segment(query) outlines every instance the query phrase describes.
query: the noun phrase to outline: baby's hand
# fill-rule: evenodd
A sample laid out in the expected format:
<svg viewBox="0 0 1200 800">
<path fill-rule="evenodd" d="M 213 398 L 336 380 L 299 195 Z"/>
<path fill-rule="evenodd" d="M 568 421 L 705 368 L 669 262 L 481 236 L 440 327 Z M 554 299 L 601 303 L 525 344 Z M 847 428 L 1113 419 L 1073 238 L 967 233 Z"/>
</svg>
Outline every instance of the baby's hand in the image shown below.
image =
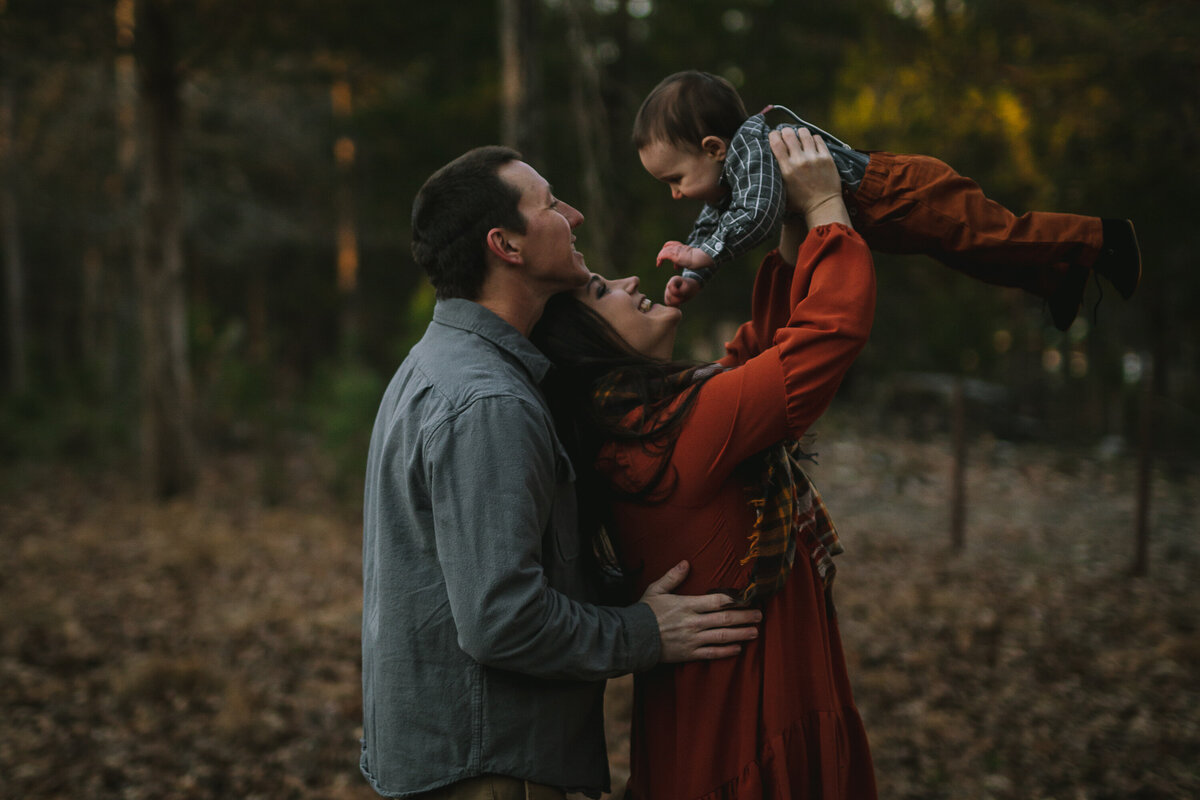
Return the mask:
<svg viewBox="0 0 1200 800">
<path fill-rule="evenodd" d="M 666 262 L 674 263 L 677 269 L 701 269 L 706 268 L 711 269 L 715 264 L 712 259 L 703 250 L 689 246 L 677 241 L 669 241 L 663 245 L 656 259 L 656 266 L 660 267 Z"/>
<path fill-rule="evenodd" d="M 691 299 L 700 292 L 702 285 L 696 280 L 677 275 L 668 281 L 664 294 L 664 303 L 669 306 L 679 306 Z"/>
</svg>

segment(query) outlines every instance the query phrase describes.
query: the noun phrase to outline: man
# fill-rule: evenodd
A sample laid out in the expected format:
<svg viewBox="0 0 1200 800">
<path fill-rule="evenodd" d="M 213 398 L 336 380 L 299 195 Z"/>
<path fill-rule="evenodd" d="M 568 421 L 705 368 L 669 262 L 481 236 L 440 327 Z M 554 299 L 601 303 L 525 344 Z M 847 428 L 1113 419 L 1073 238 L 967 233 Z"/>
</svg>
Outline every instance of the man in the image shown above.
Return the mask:
<svg viewBox="0 0 1200 800">
<path fill-rule="evenodd" d="M 368 457 L 364 515 L 363 685 L 364 725 L 361 769 L 375 790 L 386 796 L 433 798 L 561 798 L 567 790 L 598 796 L 609 784 L 603 728 L 603 680 L 611 676 L 648 669 L 656 663 L 732 656 L 755 634 L 759 611 L 728 609 L 728 596 L 681 597 L 669 593 L 687 574 L 683 563 L 650 587 L 640 602 L 624 609 L 592 605 L 576 514 L 572 472 L 538 387 L 550 363 L 526 338 L 550 296 L 586 283 L 590 275 L 573 239 L 583 215 L 554 197 L 550 185 L 512 149 L 488 147 L 470 151 L 436 172 L 419 191 L 413 211 L 413 253 L 438 292 L 433 321 L 394 376 L 380 405 Z"/>
</svg>

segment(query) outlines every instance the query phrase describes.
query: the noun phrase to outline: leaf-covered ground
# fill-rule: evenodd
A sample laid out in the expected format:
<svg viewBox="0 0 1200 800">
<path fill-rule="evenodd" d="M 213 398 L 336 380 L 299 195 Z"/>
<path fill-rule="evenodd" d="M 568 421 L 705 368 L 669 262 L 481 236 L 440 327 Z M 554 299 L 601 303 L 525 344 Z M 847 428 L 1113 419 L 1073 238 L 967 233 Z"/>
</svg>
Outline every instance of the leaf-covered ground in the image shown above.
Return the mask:
<svg viewBox="0 0 1200 800">
<path fill-rule="evenodd" d="M 820 465 L 813 470 L 848 547 L 840 560 L 836 597 L 856 694 L 869 732 L 883 798 L 1188 798 L 1200 796 L 1200 512 L 1200 478 L 1190 473 L 1155 473 L 1149 578 L 1129 578 L 1135 512 L 1134 464 L 987 441 L 973 443 L 969 456 L 967 549 L 958 555 L 948 551 L 949 447 L 836 433 L 819 440 Z M 356 513 L 328 499 L 312 459 L 299 452 L 285 470 L 285 500 L 272 507 L 260 502 L 264 482 L 253 459 L 224 458 L 193 497 L 158 506 L 141 503 L 128 476 L 46 468 L 5 471 L 0 484 L 0 798 L 373 798 L 358 773 L 360 537 Z M 624 775 L 629 682 L 614 681 L 608 696 L 614 778 Z"/>
</svg>

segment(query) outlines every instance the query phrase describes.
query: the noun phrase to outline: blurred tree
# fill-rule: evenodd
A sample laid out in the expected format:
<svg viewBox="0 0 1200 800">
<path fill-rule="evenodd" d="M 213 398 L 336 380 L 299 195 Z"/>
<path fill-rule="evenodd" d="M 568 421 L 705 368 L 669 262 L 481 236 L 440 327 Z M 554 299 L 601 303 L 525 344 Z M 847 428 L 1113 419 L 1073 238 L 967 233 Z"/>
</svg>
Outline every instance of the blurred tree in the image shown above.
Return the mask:
<svg viewBox="0 0 1200 800">
<path fill-rule="evenodd" d="M 3 257 L 5 280 L 9 363 L 8 388 L 18 396 L 29 392 L 28 345 L 28 333 L 25 312 L 25 268 L 21 245 L 21 232 L 18 222 L 19 211 L 15 186 L 15 161 L 13 120 L 15 97 L 14 80 L 5 56 L 0 55 L 0 237 L 4 242 Z M 8 52 L 4 46 L 6 22 L 4 4 L 0 1 L 0 51 Z"/>
<path fill-rule="evenodd" d="M 139 295 L 140 343 L 140 447 L 143 484 L 151 497 L 168 497 L 191 488 L 196 478 L 196 443 L 193 418 L 194 396 L 187 341 L 187 307 L 184 289 L 182 125 L 180 61 L 172 0 L 137 0 L 133 45 L 138 71 L 140 149 L 144 157 L 141 167 L 141 216 L 136 232 L 134 259 Z"/>
<path fill-rule="evenodd" d="M 354 139 L 346 129 L 352 113 L 353 99 L 352 88 L 343 66 L 333 79 L 330 93 L 332 113 L 336 130 L 333 151 L 337 172 L 337 190 L 335 196 L 337 271 L 337 286 L 342 299 L 342 311 L 341 338 L 344 349 L 354 348 L 358 338 L 357 305 L 357 288 L 360 257 L 353 185 L 351 180 L 355 159 L 356 145 Z"/>
<path fill-rule="evenodd" d="M 51 325 L 49 332 L 39 329 L 38 322 L 48 318 L 60 323 L 61 297 L 47 303 L 42 294 L 45 285 L 38 278 L 52 271 L 45 268 L 43 243 L 29 233 L 29 220 L 37 218 L 49 192 L 37 192 L 44 186 L 31 178 L 29 165 L 54 164 L 63 149 L 50 133 L 45 104 L 59 101 L 74 88 L 71 68 L 79 64 L 84 39 L 96 30 L 97 14 L 94 5 L 80 0 L 67 0 L 58 4 L 39 4 L 21 0 L 0 1 L 0 194 L 0 234 L 5 242 L 0 257 L 4 262 L 6 303 L 5 348 L 8 388 L 22 394 L 33 389 L 37 381 L 38 356 L 50 354 L 53 366 L 61 367 L 68 347 L 64 333 Z"/>
<path fill-rule="evenodd" d="M 540 111 L 543 105 L 539 38 L 537 34 L 540 0 L 497 0 L 499 55 L 501 82 L 501 142 L 522 152 L 527 161 L 538 162 L 541 156 L 542 118 Z"/>
<path fill-rule="evenodd" d="M 982 368 L 1002 369 L 1005 362 L 1026 352 L 1038 366 L 1020 371 L 1041 384 L 1056 378 L 1039 369 L 1042 352 L 1059 349 L 1061 400 L 1074 410 L 1065 419 L 1107 427 L 1115 420 L 1104 399 L 1121 393 L 1120 371 L 1104 365 L 1118 363 L 1123 352 L 1144 346 L 1151 325 L 1179 324 L 1191 334 L 1173 337 L 1178 352 L 1197 340 L 1194 316 L 1167 302 L 1162 316 L 1151 313 L 1164 280 L 1172 285 L 1172 300 L 1197 297 L 1200 280 L 1178 257 L 1196 246 L 1194 229 L 1178 225 L 1187 179 L 1155 180 L 1165 162 L 1195 176 L 1195 139 L 1181 132 L 1194 129 L 1199 110 L 1193 76 L 1200 71 L 1200 57 L 1181 43 L 1197 31 L 1197 9 L 1190 2 L 1097 3 L 967 0 L 960 2 L 914 2 L 894 3 L 899 17 L 868 26 L 866 37 L 851 50 L 840 76 L 834 128 L 857 146 L 934 154 L 979 180 L 987 192 L 1014 209 L 1034 208 L 1133 218 L 1139 226 L 1147 277 L 1132 304 L 1109 299 L 1100 310 L 1101 326 L 1090 329 L 1092 298 L 1068 337 L 1049 331 L 1035 303 L 1022 302 L 1006 315 L 999 313 L 1003 295 L 987 287 L 957 283 L 933 270 L 890 272 L 881 258 L 881 306 L 876 328 L 887 342 L 908 342 L 905 360 L 953 367 L 963 349 L 993 356 L 973 360 Z M 1038 345 L 996 353 L 991 341 L 1002 331 L 1005 341 L 1039 338 Z M 929 302 L 941 297 L 942 313 L 928 314 Z M 878 349 L 879 363 L 893 361 L 896 353 Z M 975 310 L 973 326 L 955 308 Z M 903 335 L 923 325 L 925 332 L 919 339 Z"/>
<path fill-rule="evenodd" d="M 687 234 L 698 207 L 676 202 L 642 170 L 628 141 L 632 118 L 645 92 L 670 71 L 698 66 L 733 79 L 751 108 L 784 102 L 858 147 L 928 152 L 948 160 L 1009 206 L 1134 217 L 1146 256 L 1146 282 L 1131 304 L 1107 296 L 1091 328 L 1094 288 L 1080 324 L 1065 337 L 1049 329 L 1038 302 L 964 280 L 922 259 L 878 259 L 881 297 L 873 340 L 845 387 L 853 393 L 857 374 L 881 380 L 893 369 L 962 372 L 1014 386 L 1025 413 L 1058 416 L 1057 431 L 1130 428 L 1133 391 L 1121 357 L 1145 350 L 1151 324 L 1169 325 L 1164 367 L 1154 372 L 1177 400 L 1157 406 L 1177 421 L 1195 395 L 1199 334 L 1190 311 L 1200 279 L 1189 266 L 1197 232 L 1182 219 L 1195 169 L 1196 53 L 1197 10 L 1182 0 L 1072 2 L 1068 0 L 851 0 L 798 6 L 773 0 L 461 0 L 452 16 L 435 4 L 388 5 L 369 0 L 248 0 L 233 15 L 220 0 L 154 0 L 170 16 L 175 34 L 185 348 L 195 386 L 197 427 L 205 443 L 255 443 L 256 431 L 340 367 L 390 372 L 428 321 L 433 295 L 408 253 L 410 200 L 431 171 L 470 147 L 505 140 L 506 96 L 503 10 L 512 10 L 532 47 L 507 48 L 525 92 L 526 155 L 586 217 L 578 242 L 595 270 L 640 274 L 647 293 L 660 293 L 668 274 L 649 261 L 663 240 Z M 148 151 L 136 149 L 137 82 L 127 20 L 133 0 L 3 0 L 4 65 L 13 111 L 6 185 L 19 212 L 3 247 L 19 242 L 25 289 L 9 289 L 4 329 L 5 382 L 12 383 L 23 327 L 30 385 L 37 397 L 71 399 L 131 420 L 138 368 L 132 234 Z M 688 307 L 680 343 L 707 358 L 746 309 L 756 253 L 729 267 L 718 292 L 705 293 Z"/>
<path fill-rule="evenodd" d="M 570 103 L 578 148 L 583 206 L 587 211 L 589 226 L 594 232 L 590 238 L 589 269 L 611 275 L 615 271 L 611 243 L 616 239 L 619 230 L 614 219 L 616 207 L 609 184 L 613 179 L 613 141 L 620 136 L 614 129 L 614 119 L 604 94 L 601 58 L 602 45 L 593 38 L 590 25 L 595 7 L 580 0 L 564 0 L 563 4 L 566 20 L 566 41 L 572 58 L 570 65 Z"/>
</svg>

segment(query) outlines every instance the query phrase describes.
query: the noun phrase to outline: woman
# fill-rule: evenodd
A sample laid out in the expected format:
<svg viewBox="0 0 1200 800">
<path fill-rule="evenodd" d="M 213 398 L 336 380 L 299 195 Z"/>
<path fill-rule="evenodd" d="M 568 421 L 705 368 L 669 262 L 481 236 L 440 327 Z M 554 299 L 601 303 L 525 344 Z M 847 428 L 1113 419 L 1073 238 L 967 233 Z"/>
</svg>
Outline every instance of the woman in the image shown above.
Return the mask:
<svg viewBox="0 0 1200 800">
<path fill-rule="evenodd" d="M 552 299 L 532 336 L 555 364 L 545 388 L 579 475 L 582 520 L 597 520 L 597 555 L 625 576 L 632 592 L 683 558 L 692 566 L 681 592 L 724 591 L 764 610 L 759 634 L 736 659 L 660 667 L 636 677 L 628 798 L 875 798 L 874 778 L 866 736 L 854 705 L 828 588 L 837 541 L 821 504 L 796 464 L 794 442 L 822 414 L 867 337 L 874 309 L 874 272 L 869 250 L 850 225 L 833 163 L 823 143 L 804 130 L 770 136 L 785 179 L 790 213 L 777 250 L 765 258 L 755 283 L 752 320 L 741 327 L 716 366 L 669 361 L 680 310 L 653 304 L 637 291 L 637 279 L 606 280 L 596 275 L 584 289 Z"/>
</svg>

